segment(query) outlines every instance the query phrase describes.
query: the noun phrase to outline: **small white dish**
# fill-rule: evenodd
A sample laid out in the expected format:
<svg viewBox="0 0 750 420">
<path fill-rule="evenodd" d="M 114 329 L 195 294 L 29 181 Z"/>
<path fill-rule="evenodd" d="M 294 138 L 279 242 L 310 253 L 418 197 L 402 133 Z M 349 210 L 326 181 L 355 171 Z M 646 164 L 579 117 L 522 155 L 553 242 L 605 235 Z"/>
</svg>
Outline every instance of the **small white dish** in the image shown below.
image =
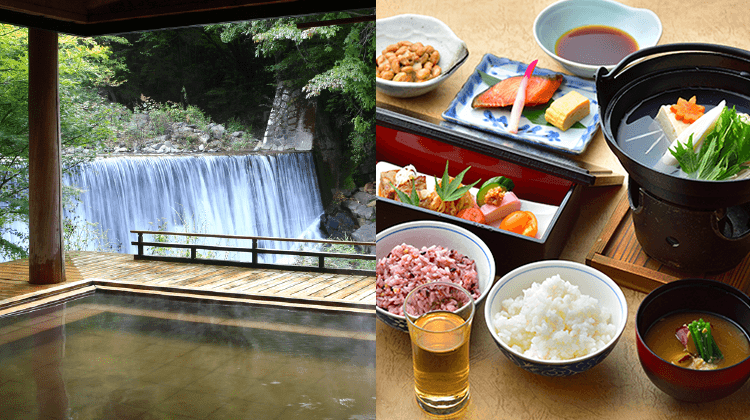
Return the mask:
<svg viewBox="0 0 750 420">
<path fill-rule="evenodd" d="M 562 35 L 571 30 L 582 26 L 593 25 L 603 25 L 617 28 L 631 35 L 635 40 L 639 49 L 656 45 L 662 34 L 662 23 L 655 13 L 647 9 L 629 7 L 612 0 L 563 0 L 552 4 L 543 10 L 536 18 L 533 27 L 534 36 L 537 43 L 545 53 L 559 62 L 565 69 L 581 77 L 594 78 L 599 68 L 604 66 L 608 71 L 613 69 L 616 65 L 592 65 L 579 63 L 562 58 L 555 53 L 555 47 L 558 40 Z"/>
<path fill-rule="evenodd" d="M 422 95 L 435 89 L 452 75 L 466 60 L 469 54 L 466 44 L 443 22 L 433 17 L 414 14 L 403 14 L 387 18 L 376 20 L 376 53 L 378 57 L 387 46 L 405 40 L 413 42 L 421 42 L 425 45 L 432 45 L 440 54 L 440 60 L 438 64 L 442 70 L 442 75 L 422 83 L 406 82 L 396 82 L 376 77 L 376 89 L 381 92 L 390 96 L 401 98 L 407 98 Z"/>
</svg>

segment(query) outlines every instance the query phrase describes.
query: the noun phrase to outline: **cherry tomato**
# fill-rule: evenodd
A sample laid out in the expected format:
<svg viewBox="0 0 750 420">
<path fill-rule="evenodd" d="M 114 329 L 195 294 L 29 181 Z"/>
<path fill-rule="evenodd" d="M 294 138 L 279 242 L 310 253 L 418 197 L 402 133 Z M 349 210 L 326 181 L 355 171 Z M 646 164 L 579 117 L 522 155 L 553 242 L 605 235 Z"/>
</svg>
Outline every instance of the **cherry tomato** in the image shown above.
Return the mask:
<svg viewBox="0 0 750 420">
<path fill-rule="evenodd" d="M 499 226 L 500 229 L 507 230 L 516 233 L 532 237 L 536 235 L 538 228 L 538 223 L 534 214 L 529 211 L 516 211 L 511 213 L 502 220 Z"/>
<path fill-rule="evenodd" d="M 464 219 L 482 224 L 486 224 L 486 220 L 484 215 L 480 209 L 473 207 L 465 209 L 458 213 L 457 217 Z"/>
</svg>

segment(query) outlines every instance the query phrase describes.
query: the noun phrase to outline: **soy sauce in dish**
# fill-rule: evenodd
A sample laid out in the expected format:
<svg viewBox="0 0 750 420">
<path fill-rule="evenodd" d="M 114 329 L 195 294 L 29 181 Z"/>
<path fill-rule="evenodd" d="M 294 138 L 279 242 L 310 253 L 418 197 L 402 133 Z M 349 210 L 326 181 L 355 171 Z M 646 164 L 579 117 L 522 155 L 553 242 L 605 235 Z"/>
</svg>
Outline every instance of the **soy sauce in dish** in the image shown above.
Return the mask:
<svg viewBox="0 0 750 420">
<path fill-rule="evenodd" d="M 618 63 L 626 56 L 638 49 L 637 43 L 633 37 L 620 29 L 603 25 L 588 25 L 572 29 L 564 34 L 557 40 L 555 47 L 555 53 L 562 58 L 579 63 L 593 65 L 613 65 Z"/>
</svg>

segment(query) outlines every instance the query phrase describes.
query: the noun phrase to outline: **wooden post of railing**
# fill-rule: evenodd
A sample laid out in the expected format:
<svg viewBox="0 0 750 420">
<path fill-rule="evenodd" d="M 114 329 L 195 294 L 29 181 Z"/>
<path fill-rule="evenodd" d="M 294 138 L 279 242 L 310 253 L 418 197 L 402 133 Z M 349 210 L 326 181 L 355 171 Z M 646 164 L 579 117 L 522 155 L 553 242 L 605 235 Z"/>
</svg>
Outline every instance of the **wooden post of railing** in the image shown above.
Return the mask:
<svg viewBox="0 0 750 420">
<path fill-rule="evenodd" d="M 324 256 L 322 255 L 321 254 L 318 258 L 318 267 L 320 268 L 324 268 L 325 266 L 324 260 Z"/>
<path fill-rule="evenodd" d="M 144 254 L 143 237 L 143 233 L 138 232 L 138 254 L 139 256 L 143 256 Z"/>
<path fill-rule="evenodd" d="M 256 238 L 252 239 L 252 263 L 257 265 L 258 261 L 258 242 Z"/>
<path fill-rule="evenodd" d="M 193 246 L 192 248 L 191 246 L 191 257 L 189 257 L 193 260 L 195 260 L 197 255 L 197 247 Z"/>
</svg>

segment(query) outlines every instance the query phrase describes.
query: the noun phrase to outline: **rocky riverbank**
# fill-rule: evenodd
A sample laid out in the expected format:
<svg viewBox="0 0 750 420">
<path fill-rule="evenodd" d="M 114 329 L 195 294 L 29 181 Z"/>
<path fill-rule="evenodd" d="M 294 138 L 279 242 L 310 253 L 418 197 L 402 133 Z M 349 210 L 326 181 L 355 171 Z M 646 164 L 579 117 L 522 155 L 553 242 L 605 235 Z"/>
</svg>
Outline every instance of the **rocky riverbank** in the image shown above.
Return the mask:
<svg viewBox="0 0 750 420">
<path fill-rule="evenodd" d="M 330 239 L 351 240 L 361 242 L 374 242 L 376 235 L 376 195 L 374 183 L 368 183 L 363 187 L 353 190 L 342 190 L 334 191 L 334 200 L 326 209 L 324 214 L 321 218 L 321 229 Z M 361 250 L 375 254 L 375 246 Z"/>
<path fill-rule="evenodd" d="M 151 137 L 140 137 L 132 135 L 133 130 L 129 130 L 130 135 L 121 134 L 116 142 L 106 145 L 95 151 L 78 148 L 68 148 L 62 151 L 66 154 L 85 153 L 93 152 L 100 156 L 143 155 L 163 155 L 180 154 L 252 152 L 260 149 L 260 142 L 253 134 L 242 131 L 228 132 L 222 124 L 210 123 L 204 127 L 184 122 L 173 122 L 161 131 L 165 133 Z M 131 123 L 135 127 L 142 127 L 143 132 L 153 132 L 148 116 L 143 114 L 135 114 Z"/>
</svg>

